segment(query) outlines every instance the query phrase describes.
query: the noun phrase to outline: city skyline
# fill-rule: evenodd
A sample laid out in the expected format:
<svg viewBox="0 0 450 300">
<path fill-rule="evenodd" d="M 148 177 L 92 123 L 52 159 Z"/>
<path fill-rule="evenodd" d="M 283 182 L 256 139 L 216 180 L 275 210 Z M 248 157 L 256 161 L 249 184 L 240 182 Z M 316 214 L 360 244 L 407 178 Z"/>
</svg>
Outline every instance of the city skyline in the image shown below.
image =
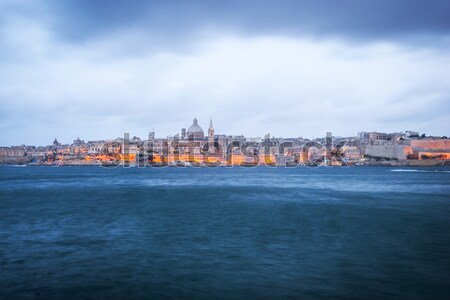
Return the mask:
<svg viewBox="0 0 450 300">
<path fill-rule="evenodd" d="M 293 167 L 302 166 L 344 166 L 357 165 L 424 166 L 447 165 L 450 154 L 450 141 L 447 137 L 427 136 L 416 131 L 388 132 L 367 132 L 361 131 L 355 136 L 347 137 L 333 136 L 333 132 L 326 132 L 325 137 L 318 137 L 312 140 L 299 137 L 278 137 L 267 134 L 262 137 L 217 133 L 211 116 L 207 129 L 202 127 L 195 116 L 190 126 L 185 126 L 172 136 L 160 137 L 153 131 L 149 132 L 147 137 L 140 137 L 124 133 L 122 138 L 94 140 L 74 139 L 72 143 L 64 143 L 55 138 L 51 145 L 25 145 L 6 147 L 0 145 L 0 164 L 43 166 L 136 166 L 143 167 L 152 166 L 156 167 L 169 166 L 185 167 L 250 166 L 255 167 L 260 165 Z"/>
<path fill-rule="evenodd" d="M 261 135 L 318 137 L 328 130 L 343 136 L 350 136 L 361 130 L 368 131 L 415 130 L 438 136 L 448 135 L 450 120 L 450 56 L 447 50 L 450 45 L 449 3 L 445 1 L 379 1 L 367 3 L 348 1 L 324 4 L 307 1 L 287 1 L 283 5 L 271 1 L 241 3 L 233 1 L 217 4 L 198 1 L 184 2 L 151 2 L 143 1 L 123 2 L 79 1 L 75 3 L 54 1 L 8 1 L 0 2 L 0 41 L 2 45 L 0 67 L 0 141 L 2 145 L 43 144 L 50 138 L 59 137 L 66 143 L 80 135 L 87 140 L 115 137 L 124 132 L 144 137 L 153 126 L 159 136 L 173 135 L 194 115 L 206 125 L 211 114 L 215 118 L 218 132 L 256 136 Z"/>
<path fill-rule="evenodd" d="M 71 145 L 75 140 L 92 141 L 97 141 L 102 140 L 106 141 L 110 140 L 123 139 L 124 135 L 127 134 L 133 137 L 137 137 L 141 140 L 147 140 L 150 134 L 152 134 L 154 138 L 161 139 L 172 139 L 176 136 L 188 139 L 187 136 L 183 137 L 183 130 L 185 131 L 189 126 L 187 122 L 176 131 L 168 135 L 163 135 L 159 134 L 155 127 L 152 128 L 142 135 L 138 135 L 132 132 L 123 132 L 114 136 L 93 138 L 95 139 L 86 138 L 83 134 L 80 134 L 75 137 L 69 137 L 66 135 L 58 137 L 48 137 L 46 142 L 39 144 L 26 143 L 18 144 L 1 144 L 0 146 L 3 147 L 25 145 L 30 145 L 43 146 L 50 145 L 53 140 L 58 140 L 59 144 Z M 241 136 L 247 138 L 259 138 L 264 139 L 265 136 L 268 136 L 287 139 L 292 138 L 296 139 L 301 138 L 311 140 L 324 138 L 327 132 L 333 133 L 333 137 L 347 138 L 356 137 L 362 132 L 373 133 L 384 132 L 381 130 L 359 130 L 353 134 L 348 135 L 344 135 L 331 131 L 333 130 L 325 131 L 322 135 L 312 136 L 304 135 L 300 133 L 294 136 L 282 135 L 275 135 L 270 132 L 262 133 L 255 135 L 247 135 L 245 132 L 235 133 L 228 132 L 225 128 L 225 130 L 219 131 L 216 130 L 212 133 L 216 136 L 221 135 L 229 137 L 236 136 Z M 435 134 L 416 131 L 411 129 L 395 130 L 388 130 L 383 133 L 389 134 L 411 132 L 416 132 L 420 135 L 435 137 L 448 137 L 448 135 L 433 135 Z M 212 115 L 208 121 L 209 125 L 208 127 L 202 126 L 202 120 L 198 121 L 198 124 L 206 133 L 213 120 Z M 196 115 L 193 122 L 197 122 L 198 119 Z"/>
<path fill-rule="evenodd" d="M 74 137 L 63 136 L 54 138 L 48 137 L 46 143 L 38 144 L 25 143 L 10 145 L 2 144 L 0 147 L 16 146 L 25 145 L 46 146 L 50 145 L 55 141 L 63 145 L 68 145 L 73 144 L 76 140 L 89 141 L 111 141 L 119 139 L 123 139 L 125 135 L 138 138 L 142 141 L 150 140 L 149 136 L 151 135 L 156 139 L 173 139 L 176 137 L 183 139 L 188 139 L 188 135 L 183 136 L 183 132 L 191 126 L 187 123 L 181 127 L 177 131 L 165 136 L 158 134 L 154 127 L 145 134 L 141 135 L 138 135 L 131 132 L 124 132 L 115 136 L 107 137 L 101 137 L 94 139 L 90 139 L 86 138 L 81 134 Z M 213 135 L 216 137 L 218 136 L 235 137 L 243 137 L 249 139 L 253 139 L 258 138 L 263 140 L 267 136 L 279 139 L 287 139 L 292 138 L 297 139 L 301 138 L 306 140 L 323 139 L 329 132 L 333 137 L 340 138 L 356 138 L 361 133 L 381 133 L 381 130 L 359 130 L 355 133 L 350 135 L 344 135 L 331 131 L 325 131 L 322 135 L 314 136 L 308 136 L 301 134 L 301 133 L 295 136 L 279 135 L 274 135 L 270 132 L 263 133 L 256 135 L 248 135 L 244 132 L 238 133 L 230 133 L 225 130 L 221 131 L 217 131 L 214 125 Z M 385 134 L 408 133 L 417 133 L 418 136 L 424 135 L 425 137 L 448 138 L 447 134 L 441 136 L 412 130 L 390 130 L 383 133 Z M 192 121 L 204 131 L 205 140 L 207 136 L 208 130 L 212 124 L 214 118 L 210 117 L 208 127 L 202 126 L 202 122 L 195 116 Z"/>
</svg>

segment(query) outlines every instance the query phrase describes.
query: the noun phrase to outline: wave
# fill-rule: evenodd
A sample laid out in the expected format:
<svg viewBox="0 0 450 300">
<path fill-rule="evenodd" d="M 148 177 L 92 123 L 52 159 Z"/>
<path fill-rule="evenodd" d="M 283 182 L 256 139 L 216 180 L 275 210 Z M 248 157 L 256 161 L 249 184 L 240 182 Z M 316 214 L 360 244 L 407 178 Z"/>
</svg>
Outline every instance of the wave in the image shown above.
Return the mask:
<svg viewBox="0 0 450 300">
<path fill-rule="evenodd" d="M 450 171 L 446 170 L 425 170 L 409 169 L 392 169 L 389 171 L 394 172 L 424 172 L 428 173 L 431 172 L 435 172 L 450 173 Z"/>
</svg>

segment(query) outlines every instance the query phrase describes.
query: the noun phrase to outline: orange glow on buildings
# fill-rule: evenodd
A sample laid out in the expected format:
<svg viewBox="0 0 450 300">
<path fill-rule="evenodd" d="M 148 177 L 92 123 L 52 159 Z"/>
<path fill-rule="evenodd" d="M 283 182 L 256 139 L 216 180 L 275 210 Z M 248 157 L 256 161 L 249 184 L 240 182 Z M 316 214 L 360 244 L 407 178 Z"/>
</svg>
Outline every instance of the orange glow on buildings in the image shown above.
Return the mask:
<svg viewBox="0 0 450 300">
<path fill-rule="evenodd" d="M 418 158 L 421 160 L 428 159 L 432 159 L 445 160 L 450 158 L 450 152 L 419 152 L 418 154 Z"/>
</svg>

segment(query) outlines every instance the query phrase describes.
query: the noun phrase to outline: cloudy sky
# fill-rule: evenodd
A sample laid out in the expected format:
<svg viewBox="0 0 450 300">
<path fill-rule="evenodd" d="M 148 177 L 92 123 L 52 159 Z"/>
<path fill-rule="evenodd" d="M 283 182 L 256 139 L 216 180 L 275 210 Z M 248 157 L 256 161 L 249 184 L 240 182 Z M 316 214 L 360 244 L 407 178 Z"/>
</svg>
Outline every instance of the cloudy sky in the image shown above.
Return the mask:
<svg viewBox="0 0 450 300">
<path fill-rule="evenodd" d="M 178 133 L 181 127 L 189 127 L 195 115 L 205 130 L 212 115 L 217 133 L 262 136 L 269 132 L 274 136 L 295 137 L 319 137 L 330 131 L 339 136 L 355 135 L 359 131 L 379 130 L 388 132 L 414 130 L 431 135 L 450 135 L 450 1 L 383 0 L 247 1 L 100 1 L 90 0 L 44 1 L 0 0 L 0 145 L 30 144 L 49 145 L 55 137 L 65 144 L 78 137 L 87 140 L 114 138 L 127 132 L 144 138 L 154 126 L 157 136 L 162 137 Z"/>
</svg>

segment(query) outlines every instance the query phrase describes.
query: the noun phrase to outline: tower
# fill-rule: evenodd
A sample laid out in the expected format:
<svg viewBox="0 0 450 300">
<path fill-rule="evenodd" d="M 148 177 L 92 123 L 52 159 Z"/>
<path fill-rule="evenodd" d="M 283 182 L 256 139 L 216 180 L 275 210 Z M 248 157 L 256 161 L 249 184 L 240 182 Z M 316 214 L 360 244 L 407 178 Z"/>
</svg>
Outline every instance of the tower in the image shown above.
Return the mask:
<svg viewBox="0 0 450 300">
<path fill-rule="evenodd" d="M 155 138 L 155 134 L 154 129 L 150 132 L 149 133 L 148 140 L 153 141 Z"/>
<path fill-rule="evenodd" d="M 208 130 L 208 148 L 210 153 L 214 153 L 215 152 L 214 141 L 214 130 L 212 121 L 212 117 L 211 116 L 210 123 Z"/>
</svg>

